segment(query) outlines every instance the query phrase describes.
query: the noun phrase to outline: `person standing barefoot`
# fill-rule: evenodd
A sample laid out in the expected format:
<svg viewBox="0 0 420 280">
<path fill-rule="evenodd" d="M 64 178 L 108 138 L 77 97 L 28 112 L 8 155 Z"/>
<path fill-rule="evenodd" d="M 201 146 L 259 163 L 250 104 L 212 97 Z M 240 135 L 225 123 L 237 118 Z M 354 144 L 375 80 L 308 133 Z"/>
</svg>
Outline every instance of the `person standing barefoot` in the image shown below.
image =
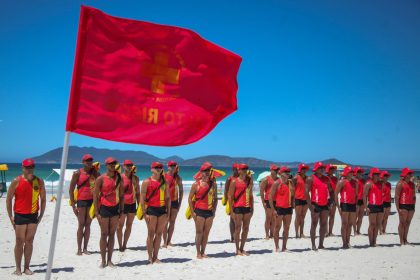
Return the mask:
<svg viewBox="0 0 420 280">
<path fill-rule="evenodd" d="M 228 178 L 225 183 L 224 193 L 224 197 L 228 204 L 228 200 L 229 188 L 232 182 L 238 178 L 239 174 L 238 172 L 237 163 L 234 163 L 232 166 L 232 175 L 228 177 Z M 234 237 L 235 227 L 233 218 L 230 215 L 230 219 L 229 226 L 231 238 L 231 242 L 234 242 Z"/>
<path fill-rule="evenodd" d="M 382 225 L 383 213 L 383 205 L 382 188 L 382 184 L 379 179 L 380 174 L 380 170 L 377 168 L 372 168 L 370 171 L 370 180 L 368 180 L 364 187 L 364 204 L 368 206 L 366 210 L 369 217 L 369 226 L 368 230 L 369 244 L 372 248 L 376 246 L 376 241 L 379 229 Z"/>
<path fill-rule="evenodd" d="M 400 177 L 401 177 L 400 181 L 397 184 L 395 194 L 395 200 L 396 206 L 399 216 L 399 224 L 398 231 L 401 245 L 408 245 L 409 243 L 407 240 L 408 233 L 412 218 L 414 217 L 416 199 L 415 188 L 414 184 L 411 180 L 413 175 L 413 171 L 408 168 L 404 168 L 401 173 Z"/>
<path fill-rule="evenodd" d="M 290 169 L 286 167 L 281 167 L 280 172 L 280 178 L 273 184 L 269 200 L 270 205 L 276 220 L 275 221 L 274 240 L 275 248 L 275 252 L 279 252 L 279 232 L 283 224 L 283 237 L 282 252 L 287 251 L 287 243 L 289 234 L 289 230 L 293 212 L 294 192 L 294 187 L 292 182 L 289 178 L 290 174 Z"/>
<path fill-rule="evenodd" d="M 298 167 L 298 172 L 293 180 L 295 187 L 295 199 L 294 203 L 295 207 L 295 228 L 296 238 L 304 238 L 304 222 L 305 218 L 308 208 L 305 191 L 305 182 L 307 177 L 306 173 L 309 168 L 309 166 L 302 163 Z"/>
<path fill-rule="evenodd" d="M 363 193 L 364 189 L 365 181 L 362 176 L 365 170 L 359 167 L 355 167 L 353 170 L 354 175 L 358 185 L 358 198 L 356 208 L 356 221 L 355 223 L 356 225 L 354 229 L 355 235 L 360 235 L 360 231 L 362 224 L 363 219 L 365 212 L 365 206 L 363 198 Z"/>
<path fill-rule="evenodd" d="M 229 191 L 229 202 L 232 206 L 230 215 L 233 217 L 235 225 L 235 232 L 234 236 L 237 256 L 247 256 L 250 254 L 244 250 L 245 242 L 246 244 L 249 228 L 250 223 L 253 213 L 253 181 L 252 176 L 248 172 L 248 165 L 244 164 L 238 164 L 239 176 L 236 180 L 232 182 Z"/>
<path fill-rule="evenodd" d="M 34 174 L 35 163 L 33 159 L 26 159 L 22 161 L 22 168 L 23 174 L 15 178 L 11 183 L 8 189 L 6 201 L 6 206 L 9 218 L 15 232 L 16 240 L 14 251 L 16 268 L 14 275 L 22 275 L 21 265 L 22 259 L 24 255 L 24 269 L 23 273 L 27 275 L 32 275 L 33 273 L 30 269 L 30 265 L 33 249 L 33 243 L 38 224 L 40 223 L 44 214 L 46 205 L 46 197 L 44 181 L 36 176 Z M 14 204 L 13 206 L 14 214 L 12 214 L 12 201 L 14 198 Z M 41 206 L 39 206 L 39 200 L 41 200 Z"/>
<path fill-rule="evenodd" d="M 334 236 L 333 233 L 333 229 L 336 211 L 336 205 L 334 200 L 334 196 L 333 196 L 329 198 L 328 203 L 329 207 L 328 228 L 328 232 L 326 236 Z M 336 176 L 334 174 L 337 169 L 337 167 L 333 165 L 329 164 L 326 167 L 326 176 L 329 178 L 331 187 L 333 192 L 335 192 L 336 187 L 338 180 Z"/>
<path fill-rule="evenodd" d="M 196 236 L 195 240 L 197 253 L 197 260 L 209 257 L 205 253 L 205 251 L 208 240 L 209 233 L 211 229 L 217 205 L 217 184 L 215 179 L 212 175 L 212 165 L 207 162 L 200 167 L 201 176 L 192 186 L 190 192 L 188 201 L 190 208 L 195 210 L 191 212 L 194 220 L 196 228 Z M 195 195 L 195 201 L 192 200 Z"/>
<path fill-rule="evenodd" d="M 380 175 L 380 179 L 383 185 L 382 184 L 383 202 L 384 210 L 384 214 L 381 227 L 380 230 L 380 234 L 386 234 L 386 230 L 388 218 L 390 213 L 391 205 L 391 185 L 388 181 L 388 178 L 389 180 L 391 174 L 387 171 L 382 171 Z"/>
<path fill-rule="evenodd" d="M 273 164 L 270 167 L 271 174 L 263 179 L 260 184 L 260 195 L 262 203 L 265 213 L 265 231 L 266 235 L 265 239 L 267 240 L 273 236 L 276 218 L 273 216 L 273 212 L 269 203 L 269 197 L 271 194 L 271 189 L 273 184 L 278 178 L 277 172 L 278 174 L 279 169 L 280 168 Z"/>
</svg>

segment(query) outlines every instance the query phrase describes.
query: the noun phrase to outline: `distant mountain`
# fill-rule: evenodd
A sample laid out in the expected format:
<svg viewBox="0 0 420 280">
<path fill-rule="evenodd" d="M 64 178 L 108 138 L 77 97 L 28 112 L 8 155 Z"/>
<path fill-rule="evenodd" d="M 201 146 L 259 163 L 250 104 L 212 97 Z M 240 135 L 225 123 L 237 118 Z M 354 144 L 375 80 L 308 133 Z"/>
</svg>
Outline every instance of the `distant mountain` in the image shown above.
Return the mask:
<svg viewBox="0 0 420 280">
<path fill-rule="evenodd" d="M 91 147 L 84 147 L 70 146 L 68 156 L 68 164 L 76 164 L 81 163 L 81 159 L 83 155 L 89 153 L 94 157 L 94 160 L 103 163 L 107 157 L 113 157 L 121 162 L 125 159 L 132 159 L 136 164 L 143 165 L 148 165 L 152 162 L 157 161 L 164 163 L 173 160 L 184 166 L 200 166 L 206 161 L 211 162 L 214 166 L 221 167 L 230 167 L 234 163 L 246 163 L 252 168 L 265 168 L 274 163 L 280 166 L 285 165 L 291 168 L 296 168 L 300 162 L 274 162 L 251 157 L 232 157 L 220 155 L 211 155 L 199 157 L 191 159 L 184 159 L 176 155 L 165 158 L 159 158 L 145 152 L 139 151 L 129 151 L 102 149 Z M 33 158 L 38 163 L 48 163 L 61 164 L 62 148 L 58 148 Z M 321 161 L 326 164 L 349 164 L 333 158 Z"/>
</svg>

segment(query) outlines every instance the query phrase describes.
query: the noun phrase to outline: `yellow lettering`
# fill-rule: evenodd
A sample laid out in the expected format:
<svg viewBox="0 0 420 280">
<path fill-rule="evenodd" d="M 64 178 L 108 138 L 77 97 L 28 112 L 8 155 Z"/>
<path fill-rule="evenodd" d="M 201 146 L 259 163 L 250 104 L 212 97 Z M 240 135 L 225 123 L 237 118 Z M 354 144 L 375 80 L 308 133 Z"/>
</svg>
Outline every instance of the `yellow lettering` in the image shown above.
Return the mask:
<svg viewBox="0 0 420 280">
<path fill-rule="evenodd" d="M 157 124 L 158 120 L 158 109 L 154 109 L 150 108 L 148 111 L 148 121 L 146 122 L 150 123 Z"/>
<path fill-rule="evenodd" d="M 170 111 L 166 111 L 164 114 L 164 121 L 165 125 L 173 125 L 175 120 L 174 119 L 174 113 Z"/>
</svg>

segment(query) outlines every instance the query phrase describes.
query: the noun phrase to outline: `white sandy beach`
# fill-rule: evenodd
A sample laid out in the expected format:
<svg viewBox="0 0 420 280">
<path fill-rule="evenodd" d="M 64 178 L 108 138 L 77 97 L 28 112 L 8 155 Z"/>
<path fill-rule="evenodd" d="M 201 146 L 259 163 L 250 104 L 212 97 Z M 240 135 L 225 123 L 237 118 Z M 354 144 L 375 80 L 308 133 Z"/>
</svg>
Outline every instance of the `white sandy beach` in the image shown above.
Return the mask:
<svg viewBox="0 0 420 280">
<path fill-rule="evenodd" d="M 177 246 L 169 249 L 161 249 L 159 256 L 163 264 L 146 265 L 147 253 L 145 248 L 146 234 L 146 225 L 144 221 L 135 220 L 131 237 L 126 252 L 114 251 L 113 261 L 118 267 L 100 269 L 99 240 L 99 227 L 97 221 L 93 221 L 89 249 L 94 254 L 87 256 L 76 256 L 76 237 L 77 221 L 66 199 L 62 204 L 52 279 L 128 279 L 140 278 L 155 279 L 328 279 L 420 279 L 418 266 L 420 262 L 420 215 L 416 213 L 413 220 L 408 238 L 413 245 L 400 247 L 397 231 L 398 219 L 396 213 L 389 217 L 388 234 L 378 237 L 378 248 L 368 248 L 367 227 L 367 217 L 363 220 L 362 235 L 350 239 L 353 249 L 341 250 L 340 226 L 341 222 L 337 211 L 334 232 L 337 236 L 326 238 L 324 246 L 328 249 L 315 252 L 310 250 L 310 239 L 289 238 L 288 249 L 292 252 L 284 253 L 273 253 L 274 244 L 272 240 L 264 240 L 264 215 L 261 202 L 256 198 L 255 212 L 250 226 L 249 241 L 245 248 L 252 254 L 248 257 L 234 257 L 234 244 L 229 242 L 228 216 L 224 212 L 224 208 L 219 204 L 216 217 L 210 234 L 207 252 L 211 259 L 197 261 L 194 242 L 195 234 L 194 222 L 185 219 L 186 198 L 185 197 L 176 225 L 173 241 Z M 36 273 L 32 276 L 13 276 L 14 266 L 14 234 L 6 213 L 5 198 L 0 198 L 1 213 L 0 218 L 1 226 L 0 279 L 44 279 L 45 275 L 55 203 L 48 202 L 44 218 L 39 226 L 35 240 L 31 268 Z M 310 215 L 306 216 L 305 235 L 309 237 Z M 289 234 L 294 237 L 293 220 Z M 392 211 L 395 212 L 395 207 L 392 203 Z"/>
</svg>

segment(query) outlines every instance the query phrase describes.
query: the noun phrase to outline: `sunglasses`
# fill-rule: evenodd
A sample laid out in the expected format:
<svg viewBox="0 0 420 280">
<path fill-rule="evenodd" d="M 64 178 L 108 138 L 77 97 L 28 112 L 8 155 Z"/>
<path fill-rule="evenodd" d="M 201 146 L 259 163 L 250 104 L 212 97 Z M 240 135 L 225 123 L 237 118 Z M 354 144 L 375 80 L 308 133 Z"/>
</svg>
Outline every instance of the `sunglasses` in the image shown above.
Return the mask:
<svg viewBox="0 0 420 280">
<path fill-rule="evenodd" d="M 33 166 L 29 166 L 23 167 L 26 169 L 34 169 L 35 167 L 35 165 L 31 165 Z"/>
<path fill-rule="evenodd" d="M 127 164 L 124 166 L 128 167 L 132 167 L 134 165 L 132 164 Z"/>
<path fill-rule="evenodd" d="M 163 168 L 161 167 L 154 167 L 154 169 L 161 170 Z"/>
</svg>

